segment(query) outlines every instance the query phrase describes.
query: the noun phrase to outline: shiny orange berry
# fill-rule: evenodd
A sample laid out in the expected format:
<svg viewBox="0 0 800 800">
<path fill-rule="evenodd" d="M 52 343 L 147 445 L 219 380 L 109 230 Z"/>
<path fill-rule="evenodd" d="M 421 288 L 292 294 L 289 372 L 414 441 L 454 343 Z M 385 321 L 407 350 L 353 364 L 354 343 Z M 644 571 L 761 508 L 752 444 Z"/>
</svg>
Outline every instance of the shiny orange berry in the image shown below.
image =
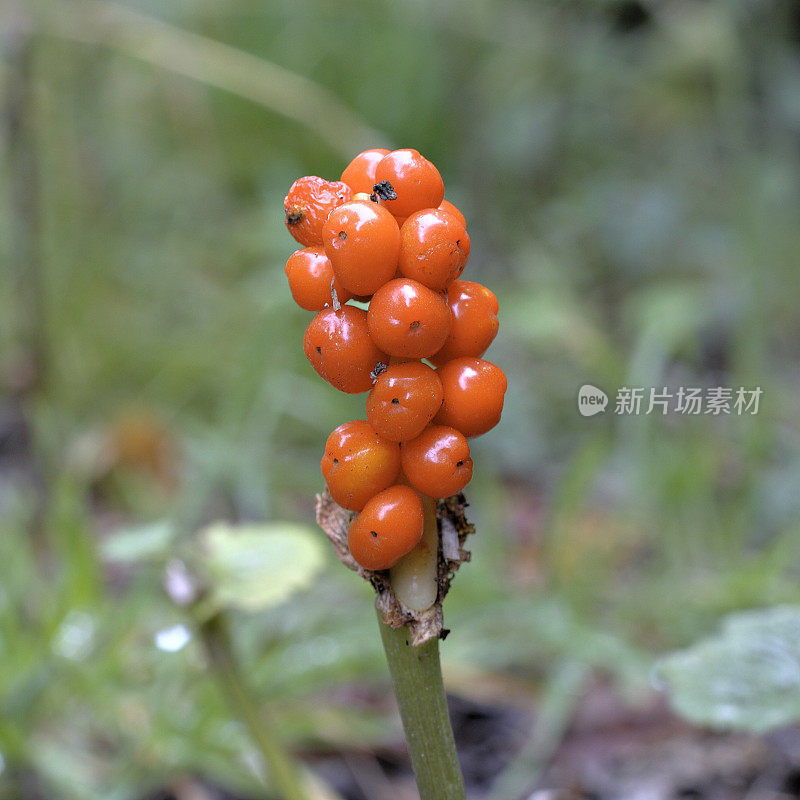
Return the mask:
<svg viewBox="0 0 800 800">
<path fill-rule="evenodd" d="M 438 207 L 441 211 L 449 212 L 453 217 L 454 215 L 465 229 L 467 226 L 466 219 L 461 211 L 453 204 L 447 200 L 445 198 Z"/>
<path fill-rule="evenodd" d="M 379 376 L 366 401 L 367 419 L 377 433 L 391 441 L 402 442 L 415 438 L 420 434 L 440 409 L 443 397 L 441 384 L 435 370 L 420 361 L 409 361 L 391 365 Z"/>
<path fill-rule="evenodd" d="M 450 284 L 447 290 L 448 303 L 453 313 L 453 320 L 448 337 L 442 349 L 429 359 L 434 363 L 440 365 L 457 358 L 468 356 L 479 357 L 486 351 L 498 332 L 498 302 L 493 292 L 481 284 L 470 281 L 456 280 Z"/>
<path fill-rule="evenodd" d="M 451 324 L 452 314 L 443 293 L 438 293 L 416 281 L 405 278 L 390 280 L 372 296 L 367 318 L 370 335 L 377 346 L 392 356 L 415 358 L 423 358 L 431 355 L 441 349 L 447 337 Z"/>
<path fill-rule="evenodd" d="M 376 347 L 369 335 L 366 311 L 353 306 L 345 305 L 338 310 L 328 309 L 321 311 L 312 319 L 305 332 L 303 344 L 305 355 L 317 373 L 336 388 L 347 393 L 358 393 L 370 390 L 373 383 L 372 373 L 379 363 L 388 364 L 388 356 Z"/>
<path fill-rule="evenodd" d="M 421 493 L 434 498 L 444 498 L 460 492 L 472 478 L 473 466 L 469 445 L 465 437 L 459 430 L 443 425 L 429 425 L 417 438 L 401 445 L 401 461 L 402 469 L 409 483 Z"/>
<path fill-rule="evenodd" d="M 418 493 L 408 486 L 395 485 L 379 493 L 367 502 L 363 509 L 350 523 L 348 531 L 348 547 L 352 556 L 363 568 L 374 571 L 389 569 L 416 546 L 421 539 L 424 527 L 424 517 L 422 501 Z"/>
<path fill-rule="evenodd" d="M 485 433 L 498 423 L 501 416 L 507 384 L 507 378 L 502 370 L 490 362 L 479 358 L 463 357 L 447 362 L 437 369 L 444 391 L 444 400 L 441 408 L 434 421 L 438 424 L 451 426 L 462 432 L 467 437 L 474 437 Z"/>
<path fill-rule="evenodd" d="M 332 266 L 322 247 L 317 246 L 299 249 L 290 256 L 285 267 L 285 272 L 293 299 L 302 308 L 309 311 L 319 311 L 333 305 L 332 288 L 336 293 L 338 301 L 343 304 L 351 298 L 351 294 L 334 277 Z"/>
<path fill-rule="evenodd" d="M 402 149 L 391 152 L 382 159 L 377 166 L 375 174 L 377 184 L 386 181 L 391 185 L 397 197 L 383 201 L 387 209 L 397 217 L 406 217 L 417 211 L 428 208 L 438 208 L 444 197 L 444 185 L 440 174 L 436 167 L 415 149 Z"/>
<path fill-rule="evenodd" d="M 356 193 L 372 194 L 374 185 L 376 182 L 375 173 L 377 165 L 390 151 L 382 148 L 375 148 L 366 150 L 358 154 L 348 165 L 342 173 L 341 181 L 345 183 Z"/>
<path fill-rule="evenodd" d="M 470 238 L 465 228 L 453 215 L 438 209 L 428 209 L 411 214 L 402 226 L 399 262 L 399 270 L 406 277 L 414 279 L 435 290 L 443 290 L 454 280 L 460 276 L 467 262 L 470 250 Z"/>
<path fill-rule="evenodd" d="M 354 201 L 340 206 L 332 211 L 324 225 L 322 234 L 325 251 L 331 262 L 334 273 L 345 288 L 357 295 L 370 295 L 394 276 L 397 268 L 400 245 L 400 233 L 397 223 L 389 212 L 377 203 Z"/>
<path fill-rule="evenodd" d="M 399 446 L 380 437 L 365 420 L 356 420 L 339 425 L 328 437 L 321 463 L 321 470 L 332 497 L 343 508 L 360 511 L 370 499 L 396 482 L 400 468 Z"/>
<path fill-rule="evenodd" d="M 294 182 L 284 200 L 285 220 L 289 232 L 303 246 L 322 245 L 322 227 L 331 211 L 351 199 L 353 192 L 347 184 L 340 182 L 330 182 L 316 176 L 307 176 L 298 179 Z"/>
</svg>

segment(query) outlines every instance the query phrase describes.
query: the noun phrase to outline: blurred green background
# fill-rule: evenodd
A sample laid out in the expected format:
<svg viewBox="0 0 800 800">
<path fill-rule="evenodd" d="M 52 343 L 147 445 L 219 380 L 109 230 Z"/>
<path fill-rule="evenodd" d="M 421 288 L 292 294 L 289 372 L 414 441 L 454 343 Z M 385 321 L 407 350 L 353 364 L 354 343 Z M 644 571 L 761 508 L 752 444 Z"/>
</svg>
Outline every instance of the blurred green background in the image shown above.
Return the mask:
<svg viewBox="0 0 800 800">
<path fill-rule="evenodd" d="M 192 532 L 211 521 L 286 520 L 312 525 L 322 443 L 334 426 L 363 414 L 363 397 L 338 395 L 318 379 L 302 354 L 301 339 L 310 316 L 293 305 L 282 270 L 294 243 L 284 229 L 282 199 L 293 178 L 310 173 L 336 180 L 351 156 L 369 146 L 416 147 L 439 166 L 450 198 L 467 216 L 473 249 L 465 276 L 491 286 L 501 302 L 501 332 L 487 356 L 505 369 L 510 383 L 502 424 L 474 444 L 475 476 L 469 490 L 474 559 L 458 576 L 444 610 L 451 633 L 443 647 L 446 682 L 457 699 L 521 708 L 521 736 L 496 765 L 467 775 L 474 798 L 488 796 L 493 781 L 517 798 L 530 786 L 587 684 L 600 676 L 631 703 L 649 690 L 648 673 L 656 655 L 694 642 L 730 610 L 799 601 L 800 433 L 798 426 L 800 135 L 800 7 L 790 0 L 678 1 L 373 0 L 369 2 L 218 0 L 136 1 L 6 0 L 0 20 L 2 113 L 0 184 L 0 798 L 141 798 L 271 797 L 270 773 L 220 695 L 190 624 L 162 587 L 165 563 L 193 550 Z M 324 548 L 324 567 L 304 591 L 257 614 L 231 611 L 234 640 L 249 680 L 290 748 L 329 779 L 343 763 L 365 784 L 347 796 L 392 797 L 368 786 L 383 783 L 400 738 L 368 589 Z M 575 393 L 588 382 L 613 397 L 620 386 L 761 386 L 764 393 L 756 416 L 579 416 Z M 528 714 L 540 706 L 550 714 L 550 735 L 529 736 Z M 373 754 L 383 753 L 383 773 L 374 776 Z"/>
</svg>

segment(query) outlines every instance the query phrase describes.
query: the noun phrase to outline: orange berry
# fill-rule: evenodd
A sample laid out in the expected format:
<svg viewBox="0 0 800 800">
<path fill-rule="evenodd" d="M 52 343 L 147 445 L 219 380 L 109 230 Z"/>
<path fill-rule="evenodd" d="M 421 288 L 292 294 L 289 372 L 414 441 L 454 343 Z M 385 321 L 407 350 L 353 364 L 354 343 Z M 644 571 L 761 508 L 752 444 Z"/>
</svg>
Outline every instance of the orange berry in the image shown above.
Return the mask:
<svg viewBox="0 0 800 800">
<path fill-rule="evenodd" d="M 383 201 L 387 209 L 397 217 L 406 217 L 417 211 L 428 208 L 437 208 L 444 198 L 444 185 L 440 174 L 436 167 L 415 149 L 402 149 L 391 152 L 382 159 L 377 166 L 375 174 L 377 184 L 384 181 L 390 183 L 397 197 Z"/>
<path fill-rule="evenodd" d="M 445 498 L 460 492 L 471 480 L 473 468 L 469 445 L 465 437 L 459 430 L 442 425 L 430 425 L 416 438 L 401 445 L 401 461 L 402 469 L 409 483 L 421 493 L 434 498 Z"/>
<path fill-rule="evenodd" d="M 499 422 L 503 408 L 504 396 L 507 386 L 507 378 L 502 370 L 490 362 L 479 358 L 463 357 L 447 362 L 437 369 L 444 390 L 444 400 L 441 408 L 434 421 L 438 424 L 451 426 L 462 432 L 467 437 L 474 437 L 487 432 Z"/>
<path fill-rule="evenodd" d="M 399 270 L 406 277 L 416 280 L 432 289 L 442 290 L 462 273 L 470 253 L 470 238 L 465 228 L 454 215 L 438 209 L 427 209 L 412 214 L 402 226 L 399 262 Z"/>
<path fill-rule="evenodd" d="M 412 358 L 424 358 L 438 351 L 443 345 L 449 331 L 452 315 L 444 294 L 435 292 L 416 281 L 405 278 L 390 280 L 373 295 L 368 312 L 368 325 L 370 334 L 376 345 L 392 356 Z"/>
<path fill-rule="evenodd" d="M 328 437 L 321 463 L 321 470 L 331 495 L 336 502 L 344 508 L 357 511 L 362 509 L 370 498 L 395 483 L 400 469 L 400 459 L 399 446 L 380 437 L 365 420 L 356 420 L 339 425 Z"/>
<path fill-rule="evenodd" d="M 421 539 L 424 528 L 424 515 L 422 501 L 418 493 L 408 486 L 394 485 L 382 491 L 370 499 L 350 523 L 348 530 L 348 547 L 352 556 L 363 568 L 374 571 L 389 569 L 416 546 Z"/>
<path fill-rule="evenodd" d="M 457 358 L 468 356 L 479 357 L 486 351 L 498 332 L 499 324 L 497 316 L 499 307 L 496 297 L 493 292 L 481 284 L 470 281 L 456 280 L 451 283 L 447 290 L 448 303 L 453 314 L 453 322 L 443 348 L 430 358 L 433 363 L 440 365 Z"/>
<path fill-rule="evenodd" d="M 467 228 L 466 220 L 462 212 L 453 204 L 446 199 L 444 199 L 438 207 L 442 211 L 449 213 L 453 216 L 455 216 L 464 228 Z"/>
<path fill-rule="evenodd" d="M 435 370 L 419 361 L 409 361 L 391 365 L 379 376 L 366 401 L 367 419 L 377 433 L 389 440 L 398 442 L 407 441 L 418 436 L 433 418 L 441 406 L 443 394 L 441 384 Z"/>
<path fill-rule="evenodd" d="M 285 220 L 289 232 L 303 246 L 322 245 L 322 226 L 333 209 L 351 199 L 353 193 L 349 186 L 341 182 L 329 182 L 317 176 L 307 176 L 298 179 L 294 182 L 284 200 Z"/>
<path fill-rule="evenodd" d="M 351 294 L 334 277 L 332 266 L 322 247 L 316 246 L 299 249 L 292 254 L 287 261 L 285 271 L 293 299 L 302 308 L 309 311 L 319 311 L 332 305 L 332 285 L 340 303 L 344 304 L 351 298 Z"/>
<path fill-rule="evenodd" d="M 331 212 L 323 228 L 322 234 L 325 250 L 331 262 L 334 273 L 344 287 L 356 295 L 370 295 L 393 277 L 396 271 L 400 246 L 400 233 L 397 223 L 389 212 L 377 203 L 354 201 L 340 206 Z"/>
<path fill-rule="evenodd" d="M 303 344 L 305 355 L 317 373 L 339 390 L 351 394 L 367 391 L 372 387 L 373 381 L 372 373 L 379 363 L 388 364 L 388 356 L 376 347 L 368 333 L 367 312 L 354 306 L 344 305 L 339 310 L 327 309 L 319 312 L 310 322 L 305 332 Z"/>
<path fill-rule="evenodd" d="M 361 193 L 372 194 L 374 185 L 376 182 L 375 173 L 377 165 L 390 151 L 382 148 L 375 148 L 366 150 L 358 154 L 348 165 L 343 172 L 340 180 L 350 186 L 354 193 Z"/>
</svg>

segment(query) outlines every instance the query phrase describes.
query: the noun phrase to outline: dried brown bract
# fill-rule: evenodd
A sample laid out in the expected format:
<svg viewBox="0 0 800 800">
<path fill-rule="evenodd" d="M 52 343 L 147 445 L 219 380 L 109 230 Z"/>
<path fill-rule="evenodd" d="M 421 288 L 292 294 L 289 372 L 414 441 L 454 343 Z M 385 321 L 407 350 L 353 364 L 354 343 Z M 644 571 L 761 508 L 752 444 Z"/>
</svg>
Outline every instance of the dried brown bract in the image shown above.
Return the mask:
<svg viewBox="0 0 800 800">
<path fill-rule="evenodd" d="M 347 532 L 352 513 L 338 506 L 326 489 L 316 497 L 316 518 L 317 522 L 332 544 L 339 560 L 347 567 L 372 584 L 376 594 L 376 605 L 384 622 L 395 629 L 404 625 L 408 627 L 411 645 L 417 646 L 434 638 L 444 638 L 449 631 L 443 626 L 442 604 L 448 592 L 455 574 L 461 565 L 470 560 L 471 555 L 465 546 L 467 537 L 475 531 L 474 526 L 468 522 L 464 513 L 468 504 L 462 493 L 437 501 L 437 523 L 439 535 L 438 564 L 438 591 L 436 600 L 430 608 L 421 612 L 411 610 L 398 600 L 391 588 L 388 571 L 369 571 L 358 565 L 349 552 L 347 544 Z"/>
</svg>

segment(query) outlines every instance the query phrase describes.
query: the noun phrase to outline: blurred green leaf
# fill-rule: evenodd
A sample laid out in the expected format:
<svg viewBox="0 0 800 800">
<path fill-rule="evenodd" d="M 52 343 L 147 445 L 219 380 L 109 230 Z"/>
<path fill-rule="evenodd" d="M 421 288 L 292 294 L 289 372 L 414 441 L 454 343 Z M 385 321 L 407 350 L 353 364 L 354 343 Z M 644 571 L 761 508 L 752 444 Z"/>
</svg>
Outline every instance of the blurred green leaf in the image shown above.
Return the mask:
<svg viewBox="0 0 800 800">
<path fill-rule="evenodd" d="M 735 614 L 725 619 L 720 633 L 664 658 L 657 665 L 656 674 L 669 688 L 671 701 L 676 711 L 694 723 L 761 733 L 800 720 L 800 606 L 779 606 L 771 608 Z"/>
<path fill-rule="evenodd" d="M 233 526 L 225 523 L 216 523 L 203 530 L 199 535 L 203 556 L 203 565 L 211 582 L 213 602 L 220 607 L 233 607 L 248 611 L 257 611 L 282 602 L 294 592 L 309 586 L 323 564 L 323 550 L 317 533 L 308 526 L 287 522 Z"/>
<path fill-rule="evenodd" d="M 159 559 L 165 557 L 173 540 L 175 533 L 173 525 L 167 520 L 160 520 L 150 524 L 123 529 L 118 531 L 104 541 L 101 548 L 103 557 L 108 561 L 123 563 L 133 563 Z"/>
</svg>

